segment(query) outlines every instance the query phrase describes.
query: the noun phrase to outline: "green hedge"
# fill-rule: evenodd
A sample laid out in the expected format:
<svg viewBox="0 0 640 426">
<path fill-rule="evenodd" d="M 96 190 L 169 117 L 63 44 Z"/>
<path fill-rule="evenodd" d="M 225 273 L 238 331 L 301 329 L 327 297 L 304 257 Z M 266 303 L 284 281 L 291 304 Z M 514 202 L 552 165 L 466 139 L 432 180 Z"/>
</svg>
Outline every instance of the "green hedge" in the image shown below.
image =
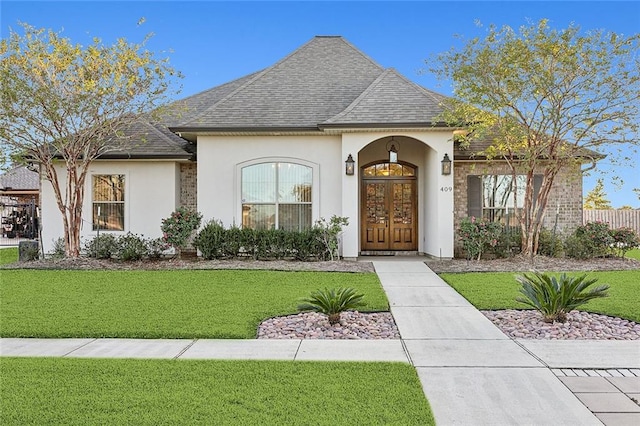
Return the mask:
<svg viewBox="0 0 640 426">
<path fill-rule="evenodd" d="M 207 223 L 195 238 L 194 245 L 205 259 L 212 259 L 248 257 L 261 260 L 272 259 L 293 259 L 305 261 L 312 260 L 327 260 L 331 258 L 330 248 L 325 241 L 337 241 L 337 234 L 328 233 L 327 229 L 320 226 L 316 226 L 308 230 L 292 231 L 278 229 L 260 230 L 245 228 L 233 227 L 225 229 L 221 222 L 213 220 Z"/>
</svg>

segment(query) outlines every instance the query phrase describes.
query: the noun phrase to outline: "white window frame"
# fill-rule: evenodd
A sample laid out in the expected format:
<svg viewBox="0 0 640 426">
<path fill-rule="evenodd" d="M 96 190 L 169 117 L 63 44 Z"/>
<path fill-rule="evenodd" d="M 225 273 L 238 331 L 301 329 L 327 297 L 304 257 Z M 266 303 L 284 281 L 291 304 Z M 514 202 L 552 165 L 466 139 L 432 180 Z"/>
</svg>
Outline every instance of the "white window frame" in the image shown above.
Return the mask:
<svg viewBox="0 0 640 426">
<path fill-rule="evenodd" d="M 242 170 L 243 168 L 266 163 L 289 163 L 309 167 L 312 169 L 312 190 L 311 197 L 312 215 L 311 226 L 319 219 L 320 203 L 320 169 L 319 164 L 304 160 L 299 158 L 289 157 L 263 157 L 250 160 L 236 164 L 234 187 L 235 198 L 234 203 L 236 207 L 236 213 L 234 217 L 234 224 L 238 226 L 242 226 Z"/>
<path fill-rule="evenodd" d="M 123 233 L 127 232 L 129 219 L 128 214 L 128 209 L 130 202 L 129 190 L 130 182 L 128 173 L 115 171 L 96 171 L 90 174 L 90 181 L 88 182 L 89 190 L 91 195 L 89 207 L 89 211 L 91 212 L 91 233 L 95 234 L 108 232 L 109 233 Z M 111 176 L 114 175 L 120 175 L 124 176 L 124 201 L 120 202 L 123 204 L 123 230 L 97 229 L 95 226 L 93 211 L 94 203 L 101 201 L 95 201 L 94 197 L 93 186 L 95 176 Z"/>
</svg>

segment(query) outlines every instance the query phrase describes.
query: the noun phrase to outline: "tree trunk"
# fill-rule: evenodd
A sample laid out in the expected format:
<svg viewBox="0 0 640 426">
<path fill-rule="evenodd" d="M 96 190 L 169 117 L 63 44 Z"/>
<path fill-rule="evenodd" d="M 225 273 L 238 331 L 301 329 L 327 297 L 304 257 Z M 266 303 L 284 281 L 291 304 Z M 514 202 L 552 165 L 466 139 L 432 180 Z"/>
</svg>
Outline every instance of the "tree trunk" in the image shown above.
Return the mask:
<svg viewBox="0 0 640 426">
<path fill-rule="evenodd" d="M 537 253 L 539 245 L 539 238 L 543 222 L 546 212 L 546 207 L 548 203 L 548 199 L 557 171 L 552 168 L 545 168 L 541 185 L 538 194 L 533 194 L 533 170 L 527 176 L 527 186 L 525 198 L 525 205 L 523 206 L 524 214 L 524 219 L 521 223 L 522 235 L 522 239 L 521 254 L 532 257 Z"/>
<path fill-rule="evenodd" d="M 50 181 L 55 195 L 57 205 L 62 217 L 65 248 L 65 256 L 74 258 L 80 256 L 80 239 L 82 220 L 82 207 L 84 199 L 84 188 L 89 162 L 83 162 L 79 165 L 75 163 L 71 163 L 67 162 L 66 179 L 66 189 L 64 195 L 61 190 L 57 173 L 53 163 L 46 165 L 43 172 L 46 179 Z"/>
</svg>

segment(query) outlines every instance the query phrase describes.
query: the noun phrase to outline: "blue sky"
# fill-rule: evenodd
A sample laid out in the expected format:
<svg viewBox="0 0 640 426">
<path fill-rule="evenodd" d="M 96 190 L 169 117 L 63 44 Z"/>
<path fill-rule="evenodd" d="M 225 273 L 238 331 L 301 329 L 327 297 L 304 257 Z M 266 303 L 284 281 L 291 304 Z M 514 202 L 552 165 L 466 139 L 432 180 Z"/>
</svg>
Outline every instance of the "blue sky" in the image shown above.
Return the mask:
<svg viewBox="0 0 640 426">
<path fill-rule="evenodd" d="M 426 67 L 425 60 L 459 43 L 453 36 L 458 34 L 468 38 L 483 35 L 483 30 L 474 23 L 517 26 L 548 17 L 553 27 L 564 28 L 573 22 L 585 30 L 603 29 L 629 35 L 640 32 L 640 2 L 634 1 L 532 1 L 450 1 L 446 2 L 428 1 L 363 1 L 251 2 L 193 1 L 189 2 L 159 1 L 104 2 L 98 1 L 0 1 L 0 31 L 4 39 L 10 27 L 17 28 L 18 20 L 34 26 L 62 30 L 64 35 L 79 43 L 88 43 L 93 36 L 110 43 L 120 36 L 132 41 L 140 41 L 150 32 L 156 34 L 147 47 L 156 52 L 171 52 L 171 64 L 184 74 L 182 96 L 187 96 L 270 66 L 316 35 L 342 35 L 383 67 L 393 67 L 408 78 L 423 86 L 447 95 L 451 94 L 451 86 L 419 71 Z M 605 190 L 614 207 L 629 205 L 638 208 L 640 203 L 631 188 L 640 186 L 640 179 L 635 169 L 640 166 L 640 154 L 634 152 L 635 166 L 620 168 L 604 176 Z M 593 173 L 584 180 L 585 192 L 593 188 L 599 173 Z M 612 175 L 617 175 L 625 183 L 621 186 L 613 184 Z M 609 163 L 605 158 L 598 167 L 599 171 L 607 170 Z M 143 16 L 146 20 L 143 25 L 136 25 Z"/>
</svg>

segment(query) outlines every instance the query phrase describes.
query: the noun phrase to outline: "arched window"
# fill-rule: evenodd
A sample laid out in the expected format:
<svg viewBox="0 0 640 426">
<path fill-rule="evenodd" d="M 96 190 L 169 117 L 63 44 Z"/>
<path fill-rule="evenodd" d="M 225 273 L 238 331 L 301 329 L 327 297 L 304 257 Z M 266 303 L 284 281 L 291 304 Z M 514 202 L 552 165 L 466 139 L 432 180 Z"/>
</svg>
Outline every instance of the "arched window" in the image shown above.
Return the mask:
<svg viewBox="0 0 640 426">
<path fill-rule="evenodd" d="M 415 177 L 415 168 L 406 164 L 394 163 L 390 163 L 379 163 L 368 166 L 363 169 L 363 177 Z"/>
<path fill-rule="evenodd" d="M 271 162 L 252 165 L 242 168 L 241 177 L 242 211 L 242 221 L 243 227 L 258 229 L 270 229 L 303 230 L 311 227 L 312 221 L 312 189 L 313 171 L 311 167 L 293 163 L 281 162 Z"/>
</svg>

